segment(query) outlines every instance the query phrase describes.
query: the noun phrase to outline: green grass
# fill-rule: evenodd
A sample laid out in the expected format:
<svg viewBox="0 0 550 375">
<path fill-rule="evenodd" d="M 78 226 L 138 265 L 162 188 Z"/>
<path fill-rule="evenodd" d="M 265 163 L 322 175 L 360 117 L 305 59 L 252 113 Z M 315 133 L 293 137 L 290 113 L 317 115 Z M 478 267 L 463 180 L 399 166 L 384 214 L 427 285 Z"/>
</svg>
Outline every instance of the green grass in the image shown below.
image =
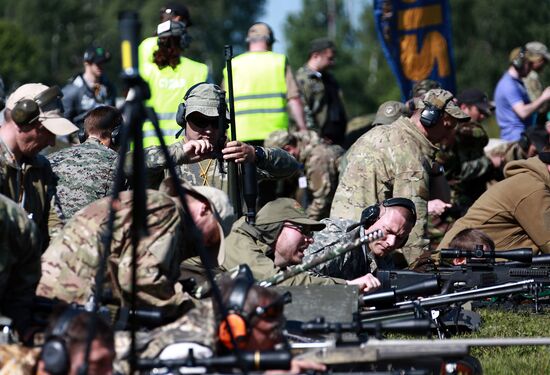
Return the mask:
<svg viewBox="0 0 550 375">
<path fill-rule="evenodd" d="M 515 346 L 513 347 L 479 347 L 471 349 L 471 354 L 479 359 L 483 366 L 484 374 L 490 375 L 495 374 L 550 374 L 550 348 L 543 346 Z M 518 337 L 550 337 L 550 312 L 543 314 L 533 314 L 522 312 L 516 313 L 490 309 L 482 309 L 478 311 L 482 316 L 482 323 L 481 330 L 477 333 L 461 336 L 465 338 Z"/>
</svg>

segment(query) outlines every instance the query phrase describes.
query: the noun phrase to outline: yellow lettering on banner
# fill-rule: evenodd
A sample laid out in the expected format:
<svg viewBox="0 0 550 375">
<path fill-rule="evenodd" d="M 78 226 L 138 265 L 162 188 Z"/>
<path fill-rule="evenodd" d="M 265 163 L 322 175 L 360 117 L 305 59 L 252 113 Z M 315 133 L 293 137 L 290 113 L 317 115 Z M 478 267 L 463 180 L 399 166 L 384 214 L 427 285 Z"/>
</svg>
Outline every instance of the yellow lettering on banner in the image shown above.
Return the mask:
<svg viewBox="0 0 550 375">
<path fill-rule="evenodd" d="M 439 25 L 442 23 L 442 11 L 440 5 L 432 5 L 424 7 L 420 7 L 399 11 L 398 16 L 398 26 L 399 30 L 414 30 L 428 26 Z"/>
<path fill-rule="evenodd" d="M 401 38 L 400 47 L 400 57 L 402 70 L 407 79 L 417 81 L 427 78 L 433 69 L 434 63 L 437 62 L 438 66 L 438 76 L 443 78 L 450 74 L 450 68 L 448 48 L 445 38 L 438 31 L 431 31 L 424 36 L 422 49 L 417 53 L 417 35 L 406 35 Z"/>
</svg>

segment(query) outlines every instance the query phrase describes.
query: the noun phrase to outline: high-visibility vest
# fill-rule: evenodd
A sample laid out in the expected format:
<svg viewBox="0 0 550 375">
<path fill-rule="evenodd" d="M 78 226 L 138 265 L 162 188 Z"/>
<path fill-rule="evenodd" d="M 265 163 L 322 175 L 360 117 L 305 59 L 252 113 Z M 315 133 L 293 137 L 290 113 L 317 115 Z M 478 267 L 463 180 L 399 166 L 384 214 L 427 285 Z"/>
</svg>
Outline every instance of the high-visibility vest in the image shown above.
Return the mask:
<svg viewBox="0 0 550 375">
<path fill-rule="evenodd" d="M 174 69 L 168 66 L 160 70 L 156 64 L 145 64 L 140 72 L 141 76 L 149 85 L 151 93 L 151 97 L 146 103 L 147 106 L 153 107 L 159 120 L 160 127 L 163 133 L 164 139 L 167 145 L 177 142 L 175 135 L 181 128 L 175 121 L 178 106 L 182 101 L 185 94 L 190 87 L 196 84 L 207 80 L 208 72 L 207 65 L 182 57 L 178 66 Z M 143 126 L 143 147 L 155 146 L 160 144 L 155 134 L 153 125 L 150 121 L 146 121 Z"/>
<path fill-rule="evenodd" d="M 285 77 L 286 57 L 287 56 L 269 51 L 264 52 L 248 52 L 240 55 L 233 59 L 232 63 L 233 71 L 233 83 L 235 106 L 236 138 L 241 141 L 260 140 L 265 140 L 272 131 L 288 129 L 288 116 L 286 108 L 287 101 L 286 96 L 287 90 Z M 224 72 L 224 78 L 225 88 L 228 89 L 226 69 Z"/>
</svg>

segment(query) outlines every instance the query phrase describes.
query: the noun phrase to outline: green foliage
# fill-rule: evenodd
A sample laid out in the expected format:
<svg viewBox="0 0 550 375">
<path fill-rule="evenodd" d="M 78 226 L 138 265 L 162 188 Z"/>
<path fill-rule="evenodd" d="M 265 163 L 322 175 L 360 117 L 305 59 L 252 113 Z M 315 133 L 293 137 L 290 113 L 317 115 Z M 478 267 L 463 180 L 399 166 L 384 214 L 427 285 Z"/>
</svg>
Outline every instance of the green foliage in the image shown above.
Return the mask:
<svg viewBox="0 0 550 375">
<path fill-rule="evenodd" d="M 484 374 L 488 375 L 513 374 L 540 374 L 547 373 L 550 368 L 550 353 L 548 347 L 542 346 L 514 346 L 512 347 L 480 347 L 472 349 L 471 354 L 479 359 L 483 366 Z M 518 313 L 489 309 L 484 309 L 479 311 L 482 317 L 482 326 L 480 331 L 465 338 L 510 337 L 550 337 L 550 313 L 542 314 Z"/>
<path fill-rule="evenodd" d="M 141 34 L 143 38 L 153 35 L 159 20 L 159 10 L 166 0 L 150 0 L 146 1 L 132 0 L 52 0 L 48 1 L 22 0 L 5 0 L 0 3 L 0 18 L 11 20 L 0 23 L 0 47 L 3 52 L 0 56 L 0 73 L 9 88 L 18 83 L 33 81 L 63 85 L 72 76 L 82 70 L 82 56 L 85 49 L 92 44 L 103 46 L 112 53 L 113 59 L 105 68 L 111 79 L 116 81 L 120 72 L 120 47 L 118 27 L 118 13 L 123 10 L 137 10 L 142 24 Z M 245 38 L 247 29 L 263 11 L 265 0 L 189 0 L 184 2 L 190 10 L 193 26 L 189 29 L 194 41 L 185 55 L 206 63 L 210 66 L 215 82 L 221 81 L 221 73 L 223 66 L 223 45 L 230 43 L 237 45 L 236 51 L 243 51 Z"/>
</svg>

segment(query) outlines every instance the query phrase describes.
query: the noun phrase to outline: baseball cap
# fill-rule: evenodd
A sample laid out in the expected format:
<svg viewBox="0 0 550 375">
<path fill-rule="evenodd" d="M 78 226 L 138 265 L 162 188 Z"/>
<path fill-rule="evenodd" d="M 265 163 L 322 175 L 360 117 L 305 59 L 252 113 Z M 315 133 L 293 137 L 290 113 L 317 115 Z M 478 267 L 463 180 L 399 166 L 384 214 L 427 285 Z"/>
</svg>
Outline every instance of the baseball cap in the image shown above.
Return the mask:
<svg viewBox="0 0 550 375">
<path fill-rule="evenodd" d="M 98 47 L 90 46 L 86 50 L 83 56 L 83 61 L 90 63 L 99 64 L 104 63 L 109 61 L 112 55 L 102 47 Z"/>
<path fill-rule="evenodd" d="M 456 97 L 459 105 L 462 104 L 474 105 L 483 113 L 488 116 L 490 116 L 495 107 L 490 103 L 486 94 L 480 90 L 474 88 L 470 88 L 462 91 Z"/>
<path fill-rule="evenodd" d="M 550 61 L 550 54 L 548 50 L 547 46 L 540 42 L 536 41 L 533 41 L 526 44 L 525 48 L 528 54 L 536 55 L 536 56 L 540 58 L 541 57 L 548 61 Z"/>
<path fill-rule="evenodd" d="M 325 224 L 309 218 L 301 205 L 296 200 L 289 198 L 279 198 L 266 204 L 258 213 L 256 219 L 256 225 L 261 225 L 278 223 L 283 222 L 290 222 L 296 224 L 307 225 L 314 231 L 319 231 L 325 228 Z"/>
<path fill-rule="evenodd" d="M 374 120 L 372 125 L 384 125 L 391 124 L 401 116 L 407 114 L 407 107 L 403 103 L 396 101 L 387 101 L 382 103 L 378 109 Z"/>
<path fill-rule="evenodd" d="M 172 17 L 179 16 L 184 23 L 188 27 L 192 25 L 190 14 L 188 9 L 185 5 L 174 2 L 169 2 L 164 5 L 160 10 L 161 17 L 165 15 Z"/>
<path fill-rule="evenodd" d="M 46 100 L 44 103 L 38 103 L 40 112 L 39 116 L 39 120 L 45 128 L 55 135 L 64 136 L 79 130 L 72 122 L 71 122 L 62 116 L 63 110 L 63 106 L 60 100 L 63 94 L 57 87 L 59 94 L 55 99 Z M 50 88 L 47 86 L 40 83 L 29 83 L 21 86 L 9 96 L 6 106 L 6 109 L 13 110 L 14 106 L 20 101 L 24 99 L 28 99 L 36 101 L 40 95 Z"/>
<path fill-rule="evenodd" d="M 330 48 L 334 49 L 335 47 L 334 43 L 331 39 L 324 37 L 323 38 L 319 38 L 315 39 L 310 42 L 309 50 L 309 54 L 311 54 L 315 52 L 319 52 L 324 50 Z"/>
<path fill-rule="evenodd" d="M 186 108 L 185 115 L 186 120 L 191 113 L 198 112 L 206 116 L 213 117 L 218 117 L 218 107 L 220 100 L 220 94 L 225 95 L 225 91 L 218 85 L 206 83 L 202 83 L 195 86 L 186 96 L 185 103 Z M 227 120 L 231 120 L 229 113 L 226 109 L 226 116 Z"/>
<path fill-rule="evenodd" d="M 270 44 L 274 43 L 276 40 L 274 36 L 273 32 L 270 26 L 263 22 L 259 22 L 254 24 L 249 28 L 246 39 L 246 42 L 251 42 L 255 41 L 264 40 Z"/>
<path fill-rule="evenodd" d="M 453 94 L 446 90 L 442 89 L 432 89 L 427 92 L 422 99 L 423 100 L 418 101 L 417 106 L 418 109 L 423 109 L 426 103 L 429 103 L 439 108 L 444 108 L 445 112 L 454 118 L 460 120 L 469 120 L 470 118 L 467 114 L 463 112 L 453 100 Z"/>
</svg>

